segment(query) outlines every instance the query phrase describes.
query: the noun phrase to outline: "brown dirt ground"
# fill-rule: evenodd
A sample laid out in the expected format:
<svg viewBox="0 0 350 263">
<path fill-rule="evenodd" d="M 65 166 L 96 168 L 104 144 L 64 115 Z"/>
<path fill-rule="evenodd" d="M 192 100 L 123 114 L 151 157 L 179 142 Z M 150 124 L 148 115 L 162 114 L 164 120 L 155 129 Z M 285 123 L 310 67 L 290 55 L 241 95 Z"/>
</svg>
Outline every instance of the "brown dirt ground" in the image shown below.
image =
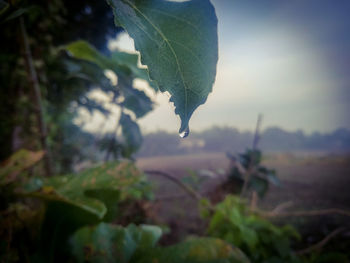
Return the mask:
<svg viewBox="0 0 350 263">
<path fill-rule="evenodd" d="M 319 155 L 305 154 L 301 155 L 285 154 L 271 154 L 264 157 L 263 164 L 268 167 L 276 170 L 282 183 L 281 187 L 272 186 L 264 199 L 259 201 L 258 205 L 260 209 L 270 210 L 283 203 L 290 202 L 291 204 L 287 211 L 306 211 L 329 208 L 337 208 L 350 210 L 350 155 Z M 148 176 L 155 185 L 156 201 L 154 207 L 158 222 L 167 225 L 172 229 L 168 237 L 171 243 L 177 241 L 187 235 L 203 233 L 206 224 L 199 218 L 197 202 L 188 196 L 179 186 L 160 176 Z M 144 158 L 137 160 L 137 165 L 144 170 L 157 170 L 166 172 L 179 178 L 188 175 L 188 169 L 195 170 L 207 169 L 215 172 L 219 169 L 227 169 L 230 164 L 224 153 L 209 153 L 205 154 Z M 279 219 L 277 223 L 290 223 L 296 225 L 301 232 L 306 234 L 310 237 L 308 241 L 312 242 L 340 225 L 349 225 L 350 220 L 341 216 L 327 216 L 287 218 Z M 213 190 L 224 179 L 221 175 L 215 178 L 207 179 L 197 190 L 204 194 L 209 190 Z"/>
</svg>

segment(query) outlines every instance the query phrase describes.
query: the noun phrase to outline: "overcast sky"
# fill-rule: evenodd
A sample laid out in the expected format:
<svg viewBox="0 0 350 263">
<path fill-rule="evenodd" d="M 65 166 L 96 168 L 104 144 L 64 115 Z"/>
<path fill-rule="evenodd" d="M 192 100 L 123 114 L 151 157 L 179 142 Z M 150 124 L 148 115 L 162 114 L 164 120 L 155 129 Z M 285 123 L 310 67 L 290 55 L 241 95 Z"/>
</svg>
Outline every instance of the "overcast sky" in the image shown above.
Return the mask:
<svg viewBox="0 0 350 263">
<path fill-rule="evenodd" d="M 233 126 L 243 130 L 254 128 L 258 113 L 264 113 L 264 126 L 279 126 L 287 130 L 301 129 L 309 133 L 315 131 L 328 132 L 340 127 L 350 128 L 349 108 L 350 92 L 349 87 L 350 77 L 350 1 L 344 0 L 330 1 L 313 0 L 279 1 L 270 0 L 252 1 L 212 0 L 218 16 L 219 54 L 216 82 L 207 102 L 196 110 L 190 122 L 190 129 L 198 131 L 216 125 Z M 139 122 L 144 131 L 165 130 L 177 133 L 180 123 L 178 116 L 174 114 L 172 105 L 168 102 L 169 98 L 164 94 L 152 95 L 158 106 Z M 120 35 L 117 40 L 111 43 L 112 47 L 118 46 L 122 50 L 133 51 L 133 41 L 126 35 Z M 136 85 L 142 88 L 142 83 Z"/>
</svg>

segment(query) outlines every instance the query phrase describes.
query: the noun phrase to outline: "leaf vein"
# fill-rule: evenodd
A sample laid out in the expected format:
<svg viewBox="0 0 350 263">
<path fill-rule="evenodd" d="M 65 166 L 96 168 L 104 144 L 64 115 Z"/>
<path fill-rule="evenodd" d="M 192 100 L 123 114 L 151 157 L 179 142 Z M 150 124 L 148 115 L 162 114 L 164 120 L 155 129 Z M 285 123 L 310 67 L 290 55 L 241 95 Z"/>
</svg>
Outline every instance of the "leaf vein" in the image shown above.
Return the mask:
<svg viewBox="0 0 350 263">
<path fill-rule="evenodd" d="M 185 115 L 188 116 L 188 96 L 187 91 L 190 88 L 188 88 L 184 78 L 183 73 L 181 69 L 179 61 L 174 49 L 173 48 L 168 39 L 164 34 L 148 17 L 142 12 L 132 3 L 128 0 L 125 0 L 130 6 L 142 16 L 143 16 L 146 21 L 156 30 L 167 44 L 170 50 L 173 54 L 176 61 L 177 66 L 179 69 L 180 75 L 184 86 L 185 108 Z"/>
</svg>

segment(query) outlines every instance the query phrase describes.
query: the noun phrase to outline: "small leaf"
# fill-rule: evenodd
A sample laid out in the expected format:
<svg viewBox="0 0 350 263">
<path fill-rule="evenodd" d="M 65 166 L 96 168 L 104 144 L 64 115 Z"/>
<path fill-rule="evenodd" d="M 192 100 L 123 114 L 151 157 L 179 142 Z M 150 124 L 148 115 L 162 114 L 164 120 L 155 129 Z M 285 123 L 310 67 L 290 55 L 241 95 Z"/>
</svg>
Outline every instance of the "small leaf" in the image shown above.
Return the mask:
<svg viewBox="0 0 350 263">
<path fill-rule="evenodd" d="M 133 75 L 133 78 L 137 78 L 142 79 L 148 82 L 151 87 L 156 91 L 158 91 L 158 87 L 157 86 L 153 81 L 151 81 L 149 77 L 147 68 L 142 68 L 138 66 L 138 60 L 139 56 L 138 54 L 134 54 L 123 52 L 116 51 L 112 53 L 111 58 L 111 59 L 115 61 L 119 64 L 128 67 L 131 71 Z"/>
<path fill-rule="evenodd" d="M 144 80 L 148 82 L 153 89 L 158 90 L 154 83 L 150 80 L 147 71 L 147 69 L 138 67 L 138 55 L 124 52 L 114 52 L 110 58 L 102 54 L 87 42 L 80 40 L 71 43 L 63 47 L 74 57 L 83 60 L 88 61 L 97 65 L 101 68 L 106 70 L 107 69 L 114 71 L 119 77 L 128 79 L 139 78 Z"/>
<path fill-rule="evenodd" d="M 42 151 L 34 152 L 23 149 L 21 149 L 12 155 L 0 165 L 0 185 L 5 185 L 12 182 L 16 180 L 17 176 L 22 172 L 31 167 L 41 160 L 44 156 L 44 152 Z"/>
<path fill-rule="evenodd" d="M 120 71 L 119 65 L 117 63 L 113 62 L 107 57 L 102 54 L 98 51 L 86 41 L 83 41 L 79 40 L 81 41 L 76 41 L 69 44 L 64 47 L 73 57 L 91 62 L 96 64 L 103 69 L 110 69 L 115 71 L 118 72 Z"/>
<path fill-rule="evenodd" d="M 1 0 L 0 1 L 0 16 L 4 14 L 8 9 L 10 5 L 5 1 Z"/>
<path fill-rule="evenodd" d="M 269 170 L 269 171 L 266 176 L 267 176 L 268 181 L 272 183 L 277 186 L 281 186 L 281 182 L 279 178 L 277 176 L 275 171 L 273 170 Z"/>
<path fill-rule="evenodd" d="M 169 92 L 176 108 L 175 113 L 179 115 L 181 120 L 180 134 L 188 129 L 188 123 L 195 109 L 206 101 L 208 95 L 211 91 L 215 79 L 218 54 L 217 31 L 217 20 L 214 9 L 209 0 L 196 0 L 181 2 L 158 0 L 137 1 L 133 0 L 107 0 L 114 12 L 116 24 L 123 26 L 135 42 L 135 47 L 141 54 L 141 63 L 148 66 L 150 78 L 155 81 L 162 92 Z"/>
<path fill-rule="evenodd" d="M 122 133 L 125 140 L 125 146 L 122 150 L 123 157 L 130 158 L 133 153 L 139 149 L 142 143 L 143 138 L 142 137 L 140 129 L 137 123 L 133 121 L 129 115 L 124 113 L 122 113 L 120 121 L 120 123 L 122 127 Z"/>
<path fill-rule="evenodd" d="M 144 116 L 153 109 L 153 104 L 149 97 L 142 91 L 136 89 L 131 87 L 126 87 L 122 89 L 122 91 L 125 99 L 122 104 L 124 107 L 134 112 L 137 118 L 143 117 Z"/>
<path fill-rule="evenodd" d="M 261 198 L 265 195 L 268 189 L 269 185 L 268 180 L 259 176 L 253 175 L 252 176 L 249 186 L 256 191 Z"/>
</svg>

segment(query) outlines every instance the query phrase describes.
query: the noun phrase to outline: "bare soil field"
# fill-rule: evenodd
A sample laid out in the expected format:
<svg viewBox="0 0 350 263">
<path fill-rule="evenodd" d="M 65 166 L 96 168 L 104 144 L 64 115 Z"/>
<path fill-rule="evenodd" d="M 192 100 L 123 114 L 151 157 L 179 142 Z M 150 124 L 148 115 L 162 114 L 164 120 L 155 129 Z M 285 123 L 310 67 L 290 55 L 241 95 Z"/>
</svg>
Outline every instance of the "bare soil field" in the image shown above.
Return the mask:
<svg viewBox="0 0 350 263">
<path fill-rule="evenodd" d="M 259 200 L 258 207 L 265 210 L 270 210 L 283 203 L 288 204 L 287 211 L 310 211 L 320 209 L 336 208 L 350 210 L 350 155 L 324 155 L 300 154 L 296 155 L 290 154 L 271 154 L 264 156 L 263 165 L 275 169 L 282 183 L 280 187 L 272 186 L 263 200 Z M 190 197 L 182 188 L 165 178 L 157 175 L 148 176 L 155 185 L 156 199 L 155 211 L 159 222 L 168 225 L 171 229 L 169 236 L 171 242 L 178 240 L 187 234 L 200 234 L 205 228 L 205 224 L 199 217 L 197 202 Z M 219 169 L 228 169 L 229 162 L 224 153 L 209 153 L 205 154 L 144 158 L 137 160 L 137 165 L 144 170 L 156 170 L 168 173 L 180 179 L 189 174 L 189 170 L 196 171 L 206 169 L 215 172 Z M 325 215 L 321 216 L 278 218 L 277 222 L 295 224 L 301 232 L 309 235 L 311 242 L 317 239 L 340 225 L 349 225 L 349 218 L 337 215 Z M 204 195 L 211 190 L 215 190 L 217 185 L 225 179 L 219 175 L 205 181 L 196 189 Z"/>
</svg>

